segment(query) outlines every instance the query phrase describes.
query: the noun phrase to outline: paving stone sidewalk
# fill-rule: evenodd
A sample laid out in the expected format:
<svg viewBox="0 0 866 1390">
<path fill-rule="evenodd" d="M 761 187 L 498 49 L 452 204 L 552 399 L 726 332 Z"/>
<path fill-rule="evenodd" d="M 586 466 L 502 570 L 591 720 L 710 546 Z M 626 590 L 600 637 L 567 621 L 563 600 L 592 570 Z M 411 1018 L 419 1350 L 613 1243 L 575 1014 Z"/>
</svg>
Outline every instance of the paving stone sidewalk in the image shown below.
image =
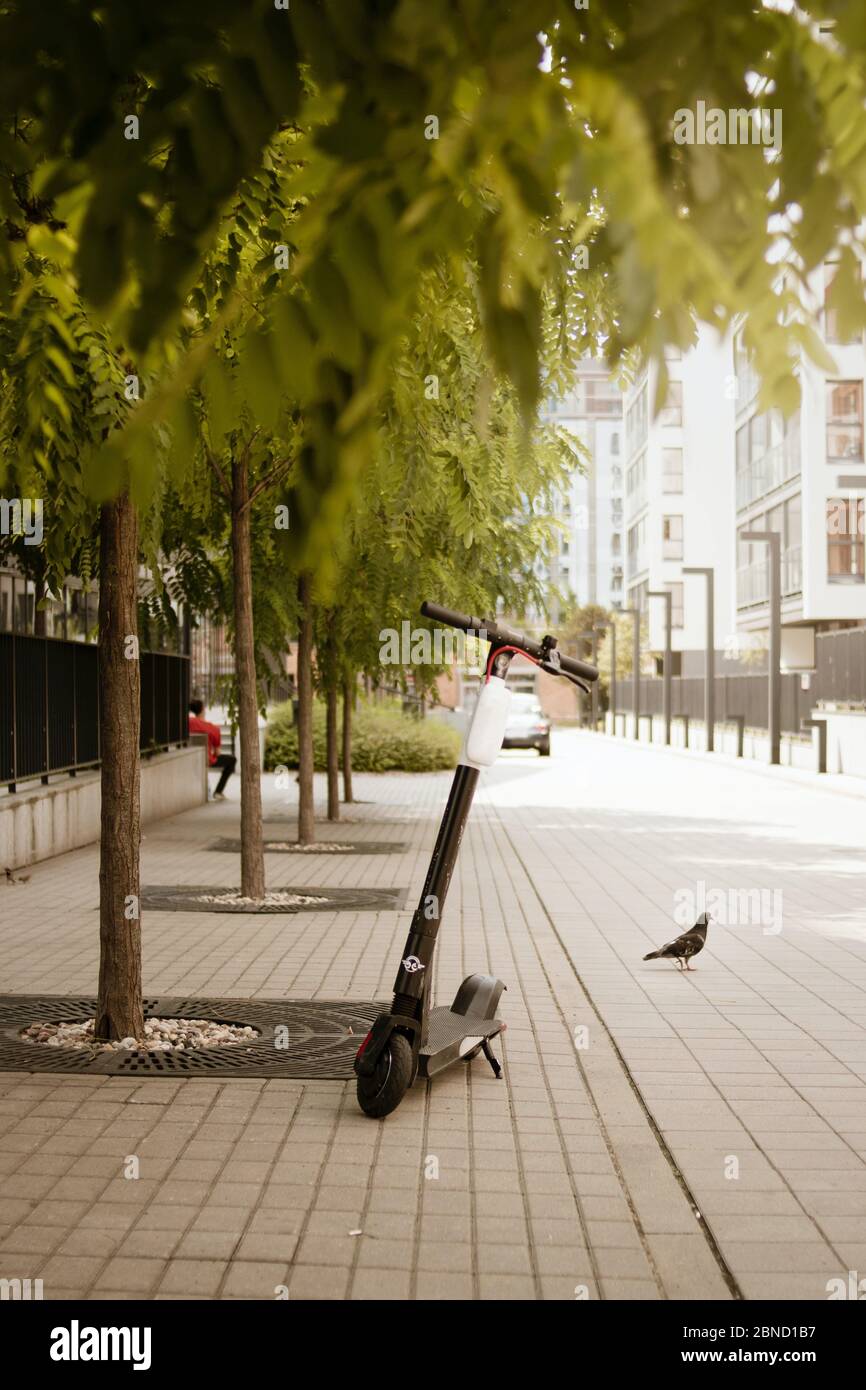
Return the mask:
<svg viewBox="0 0 866 1390">
<path fill-rule="evenodd" d="M 377 1124 L 359 1114 L 351 1083 L 228 1079 L 176 1080 L 0 1073 L 0 1278 L 42 1278 L 45 1298 L 273 1298 L 286 1288 L 290 1298 L 827 1298 L 826 1280 L 866 1266 L 866 920 L 862 858 L 866 804 L 798 784 L 575 732 L 558 737 L 552 759 L 509 753 L 484 777 L 445 915 L 436 970 L 436 998 L 448 1000 L 465 974 L 486 969 L 505 979 L 504 1081 L 497 1083 L 481 1059 L 413 1090 L 392 1118 Z M 321 828 L 323 838 L 405 841 L 397 855 L 268 855 L 269 885 L 406 887 L 406 912 L 306 912 L 293 916 L 148 912 L 143 922 L 147 994 L 368 1000 L 388 996 L 449 776 L 358 777 L 351 823 Z M 33 867 L 29 883 L 0 888 L 0 992 L 78 994 L 94 991 L 97 965 L 97 854 L 91 847 Z M 640 957 L 673 934 L 673 895 L 704 879 L 709 887 L 780 890 L 785 922 L 777 935 L 749 923 L 715 931 L 691 975 Z M 206 850 L 215 837 L 237 835 L 238 805 L 230 800 L 146 828 L 142 883 L 237 883 L 238 857 Z M 268 834 L 291 834 L 291 799 L 266 778 Z"/>
</svg>

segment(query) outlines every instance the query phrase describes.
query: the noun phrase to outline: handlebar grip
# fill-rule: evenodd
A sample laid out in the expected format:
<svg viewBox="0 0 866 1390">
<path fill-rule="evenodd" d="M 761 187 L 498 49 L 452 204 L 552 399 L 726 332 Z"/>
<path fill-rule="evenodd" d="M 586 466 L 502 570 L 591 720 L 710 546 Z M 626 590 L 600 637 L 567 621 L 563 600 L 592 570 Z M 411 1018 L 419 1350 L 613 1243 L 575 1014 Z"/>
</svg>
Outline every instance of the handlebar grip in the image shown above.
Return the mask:
<svg viewBox="0 0 866 1390">
<path fill-rule="evenodd" d="M 599 676 L 599 670 L 592 665 L 560 653 L 560 665 L 563 670 L 591 682 L 597 680 Z"/>
<path fill-rule="evenodd" d="M 442 624 L 464 631 L 479 630 L 485 626 L 483 620 L 451 610 L 425 600 L 420 607 L 422 615 Z"/>
</svg>

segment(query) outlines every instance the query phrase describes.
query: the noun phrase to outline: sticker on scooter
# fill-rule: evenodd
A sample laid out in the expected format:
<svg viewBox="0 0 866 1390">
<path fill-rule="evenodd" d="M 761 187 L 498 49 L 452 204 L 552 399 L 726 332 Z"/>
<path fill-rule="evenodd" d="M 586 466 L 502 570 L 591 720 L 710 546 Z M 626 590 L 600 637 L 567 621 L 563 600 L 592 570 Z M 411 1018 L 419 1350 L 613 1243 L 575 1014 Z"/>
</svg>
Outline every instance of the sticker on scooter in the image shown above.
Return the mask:
<svg viewBox="0 0 866 1390">
<path fill-rule="evenodd" d="M 426 968 L 417 956 L 411 955 L 402 961 L 403 968 L 409 973 L 415 973 Z"/>
</svg>

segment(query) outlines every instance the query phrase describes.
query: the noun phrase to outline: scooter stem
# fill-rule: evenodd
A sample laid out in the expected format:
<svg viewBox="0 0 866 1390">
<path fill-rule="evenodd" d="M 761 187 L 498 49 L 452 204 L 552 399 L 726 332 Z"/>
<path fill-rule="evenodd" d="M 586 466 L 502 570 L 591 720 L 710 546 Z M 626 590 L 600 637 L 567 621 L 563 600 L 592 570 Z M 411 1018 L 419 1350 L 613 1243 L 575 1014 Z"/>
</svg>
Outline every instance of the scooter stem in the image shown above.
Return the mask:
<svg viewBox="0 0 866 1390">
<path fill-rule="evenodd" d="M 419 903 L 415 911 L 405 947 L 404 955 L 394 985 L 394 1012 L 402 1014 L 412 1011 L 417 1017 L 417 1000 L 422 1002 L 420 1041 L 422 1046 L 426 1041 L 431 990 L 428 976 L 445 901 L 480 773 L 479 769 L 460 763 L 455 772 Z"/>
</svg>

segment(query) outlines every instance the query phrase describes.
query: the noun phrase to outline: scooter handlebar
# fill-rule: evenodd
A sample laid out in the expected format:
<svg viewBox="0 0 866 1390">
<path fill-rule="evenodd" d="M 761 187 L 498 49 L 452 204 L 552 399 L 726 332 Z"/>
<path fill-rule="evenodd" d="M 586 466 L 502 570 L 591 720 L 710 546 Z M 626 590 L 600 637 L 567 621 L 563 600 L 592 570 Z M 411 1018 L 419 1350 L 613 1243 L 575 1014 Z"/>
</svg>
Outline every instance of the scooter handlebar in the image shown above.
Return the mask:
<svg viewBox="0 0 866 1390">
<path fill-rule="evenodd" d="M 422 615 L 434 621 L 463 631 L 482 635 L 493 644 L 516 647 L 527 655 L 539 659 L 550 658 L 550 653 L 544 650 L 541 643 L 517 630 L 511 629 L 499 623 L 454 611 L 425 600 L 420 607 Z M 554 658 L 558 657 L 558 664 L 562 671 L 588 681 L 597 681 L 599 673 L 595 666 L 556 651 Z"/>
</svg>

